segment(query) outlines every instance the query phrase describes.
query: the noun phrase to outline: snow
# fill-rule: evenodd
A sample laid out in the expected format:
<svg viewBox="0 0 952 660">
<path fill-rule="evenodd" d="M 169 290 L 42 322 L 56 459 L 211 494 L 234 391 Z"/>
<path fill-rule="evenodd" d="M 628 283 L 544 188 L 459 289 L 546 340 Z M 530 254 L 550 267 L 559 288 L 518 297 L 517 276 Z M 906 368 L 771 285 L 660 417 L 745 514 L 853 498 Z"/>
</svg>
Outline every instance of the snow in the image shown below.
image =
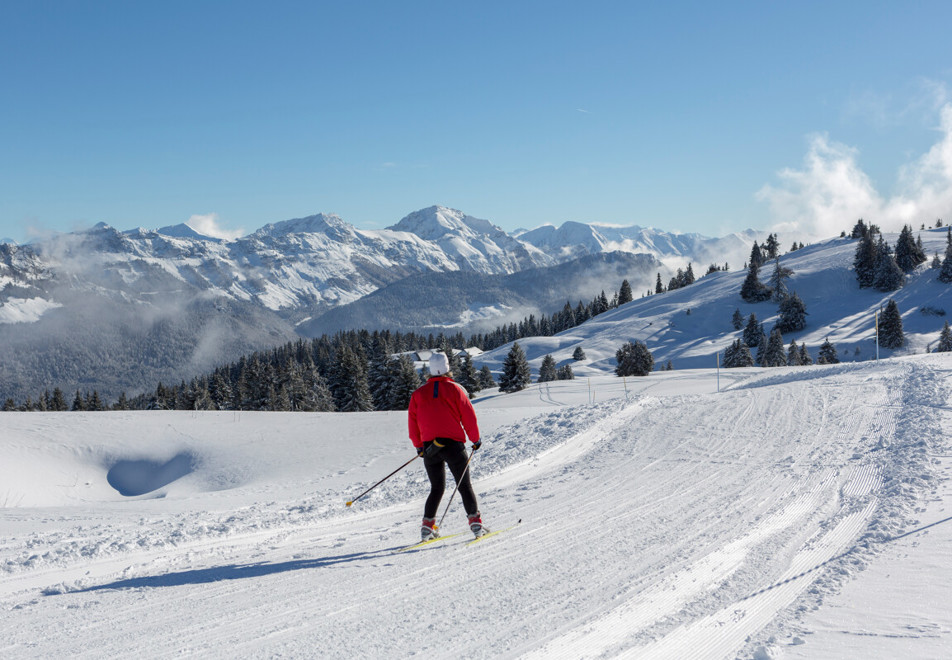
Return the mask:
<svg viewBox="0 0 952 660">
<path fill-rule="evenodd" d="M 465 535 L 414 553 L 395 550 L 416 540 L 428 480 L 417 461 L 348 508 L 343 504 L 413 456 L 405 431 L 405 413 L 327 414 L 147 412 L 0 414 L 0 654 L 5 658 L 227 656 L 231 657 L 638 658 L 764 658 L 947 657 L 952 644 L 952 583 L 945 565 L 952 545 L 950 470 L 952 363 L 943 353 L 805 368 L 715 370 L 687 369 L 622 380 L 589 367 L 590 377 L 539 385 L 513 395 L 484 394 L 475 401 L 485 443 L 471 463 L 484 521 L 492 529 L 520 525 L 470 548 Z M 465 518 L 457 497 L 444 521 L 444 533 L 465 532 Z"/>
<path fill-rule="evenodd" d="M 63 305 L 41 298 L 10 298 L 5 301 L 0 302 L 0 323 L 31 323 L 37 321 L 49 310 L 61 307 Z"/>
</svg>

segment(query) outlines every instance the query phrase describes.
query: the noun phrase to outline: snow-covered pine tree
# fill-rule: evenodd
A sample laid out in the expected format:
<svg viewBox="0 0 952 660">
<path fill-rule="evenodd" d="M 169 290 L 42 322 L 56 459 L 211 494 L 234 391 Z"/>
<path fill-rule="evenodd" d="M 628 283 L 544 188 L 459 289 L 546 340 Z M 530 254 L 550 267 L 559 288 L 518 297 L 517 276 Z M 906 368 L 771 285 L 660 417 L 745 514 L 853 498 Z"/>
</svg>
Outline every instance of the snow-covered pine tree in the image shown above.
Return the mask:
<svg viewBox="0 0 952 660">
<path fill-rule="evenodd" d="M 692 263 L 689 262 L 686 270 L 683 275 L 681 282 L 681 286 L 687 286 L 692 284 L 697 280 L 693 271 Z"/>
<path fill-rule="evenodd" d="M 499 385 L 500 391 L 507 393 L 519 391 L 528 387 L 531 383 L 531 369 L 524 352 L 517 342 L 514 342 L 503 364 L 503 372 L 500 378 Z"/>
<path fill-rule="evenodd" d="M 897 290 L 903 286 L 905 278 L 902 271 L 897 264 L 888 244 L 880 234 L 876 248 L 876 266 L 873 284 L 875 288 L 881 291 L 893 291 Z"/>
<path fill-rule="evenodd" d="M 899 235 L 895 248 L 895 261 L 902 272 L 906 273 L 910 273 L 920 264 L 927 260 L 922 250 L 921 241 L 918 244 L 913 237 L 913 231 L 911 225 L 904 225 Z"/>
<path fill-rule="evenodd" d="M 308 412 L 333 412 L 337 410 L 333 395 L 326 380 L 322 375 L 316 365 L 308 359 L 304 364 L 302 376 L 305 390 L 304 397 L 301 403 L 301 410 Z"/>
<path fill-rule="evenodd" d="M 660 273 L 658 271 L 656 280 L 655 291 L 656 294 L 662 294 L 665 290 L 662 281 Z"/>
<path fill-rule="evenodd" d="M 557 380 L 574 380 L 574 372 L 569 364 L 566 364 L 558 368 L 557 375 Z"/>
<path fill-rule="evenodd" d="M 799 361 L 801 365 L 806 366 L 811 365 L 814 363 L 805 343 L 800 345 Z"/>
<path fill-rule="evenodd" d="M 940 267 L 938 277 L 938 281 L 945 283 L 952 283 L 952 227 L 951 225 L 947 231 L 947 244 L 944 258 Z"/>
<path fill-rule="evenodd" d="M 336 409 L 341 412 L 366 412 L 375 409 L 368 384 L 364 366 L 356 352 L 347 345 L 343 345 L 338 348 L 337 358 L 331 373 L 330 388 L 334 397 Z"/>
<path fill-rule="evenodd" d="M 952 351 L 952 331 L 950 328 L 948 321 L 946 321 L 941 332 L 936 346 L 933 352 L 948 352 Z"/>
<path fill-rule="evenodd" d="M 763 367 L 763 360 L 768 344 L 768 337 L 765 331 L 762 322 L 758 326 L 758 335 L 756 341 L 757 350 L 755 359 L 755 363 Z"/>
<path fill-rule="evenodd" d="M 874 239 L 874 234 L 870 231 L 866 231 L 859 239 L 854 256 L 853 265 L 857 280 L 861 288 L 868 288 L 874 285 L 876 275 L 877 255 L 876 243 Z"/>
<path fill-rule="evenodd" d="M 777 327 L 773 328 L 767 341 L 767 346 L 761 359 L 760 363 L 762 367 L 778 367 L 786 365 L 786 357 L 784 347 L 782 334 Z"/>
<path fill-rule="evenodd" d="M 573 352 L 573 359 L 577 361 L 585 360 L 586 356 L 584 351 L 581 346 L 577 346 Z"/>
<path fill-rule="evenodd" d="M 653 356 L 644 343 L 639 341 L 629 341 L 616 352 L 617 365 L 615 371 L 618 376 L 646 376 L 653 370 L 654 364 L 654 360 Z"/>
<path fill-rule="evenodd" d="M 748 346 L 739 339 L 737 339 L 725 350 L 724 361 L 724 368 L 730 368 L 749 367 L 755 365 Z"/>
<path fill-rule="evenodd" d="M 482 389 L 490 389 L 498 386 L 497 385 L 490 369 L 486 364 L 479 370 L 479 376 L 480 384 Z"/>
<path fill-rule="evenodd" d="M 757 347 L 762 333 L 762 328 L 754 313 L 751 313 L 748 319 L 742 335 L 742 342 L 749 347 Z"/>
<path fill-rule="evenodd" d="M 460 366 L 458 372 L 455 373 L 455 380 L 466 390 L 468 395 L 471 397 L 482 389 L 479 379 L 479 375 L 468 353 L 461 351 L 460 360 Z"/>
<path fill-rule="evenodd" d="M 893 349 L 900 348 L 905 342 L 901 315 L 895 300 L 890 299 L 879 318 L 879 329 L 878 333 L 879 341 L 879 345 L 884 348 Z"/>
<path fill-rule="evenodd" d="M 421 386 L 421 380 L 409 355 L 405 354 L 400 354 L 390 361 L 389 365 L 390 373 L 390 397 L 387 403 L 387 410 L 407 410 L 412 393 Z"/>
<path fill-rule="evenodd" d="M 750 255 L 748 269 L 750 265 L 755 265 L 758 269 L 763 265 L 765 257 L 756 240 L 753 244 Z"/>
<path fill-rule="evenodd" d="M 817 362 L 819 364 L 836 364 L 840 362 L 834 345 L 826 338 L 821 346 L 819 350 Z"/>
<path fill-rule="evenodd" d="M 781 302 L 788 294 L 788 288 L 785 281 L 794 274 L 791 269 L 782 266 L 778 255 L 774 260 L 774 267 L 769 282 L 769 286 L 772 290 L 772 299 L 776 302 Z"/>
<path fill-rule="evenodd" d="M 386 410 L 390 409 L 392 378 L 393 374 L 390 367 L 391 359 L 391 347 L 384 337 L 378 335 L 373 341 L 367 377 L 369 390 L 370 390 L 375 410 Z"/>
<path fill-rule="evenodd" d="M 806 325 L 806 313 L 805 305 L 796 292 L 786 296 L 780 304 L 778 309 L 779 317 L 775 327 L 781 332 L 792 332 L 802 330 Z"/>
<path fill-rule="evenodd" d="M 763 248 L 765 258 L 770 259 L 774 259 L 778 257 L 779 253 L 779 242 L 776 234 L 771 233 L 765 242 Z"/>
<path fill-rule="evenodd" d="M 787 366 L 801 366 L 800 357 L 800 350 L 795 340 L 792 340 L 787 351 Z"/>
<path fill-rule="evenodd" d="M 627 279 L 624 279 L 619 290 L 617 304 L 620 305 L 633 301 L 633 293 L 630 284 Z"/>
<path fill-rule="evenodd" d="M 748 272 L 741 289 L 740 294 L 743 300 L 749 303 L 763 302 L 771 298 L 771 289 L 759 281 L 759 271 L 760 265 L 753 261 L 748 266 Z"/>
<path fill-rule="evenodd" d="M 540 366 L 537 382 L 549 382 L 557 380 L 558 376 L 556 363 L 553 357 L 549 354 L 544 356 Z"/>
<path fill-rule="evenodd" d="M 859 219 L 852 230 L 850 237 L 854 239 L 862 238 L 867 235 L 868 231 L 867 227 L 864 222 L 863 219 Z"/>
<path fill-rule="evenodd" d="M 732 316 L 732 327 L 736 330 L 741 330 L 744 326 L 744 320 L 742 315 L 739 309 L 735 309 L 735 311 Z"/>
</svg>

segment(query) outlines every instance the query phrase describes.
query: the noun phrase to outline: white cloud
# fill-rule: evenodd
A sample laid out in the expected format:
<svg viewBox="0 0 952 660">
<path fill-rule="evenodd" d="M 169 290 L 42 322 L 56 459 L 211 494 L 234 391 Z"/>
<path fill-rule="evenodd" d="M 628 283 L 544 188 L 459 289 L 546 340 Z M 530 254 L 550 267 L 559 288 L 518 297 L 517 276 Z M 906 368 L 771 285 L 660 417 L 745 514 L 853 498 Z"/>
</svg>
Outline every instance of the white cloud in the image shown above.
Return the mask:
<svg viewBox="0 0 952 660">
<path fill-rule="evenodd" d="M 759 200 L 767 203 L 771 211 L 773 231 L 798 232 L 812 238 L 826 238 L 850 229 L 857 219 L 863 218 L 887 231 L 898 231 L 904 223 L 917 227 L 923 223 L 929 225 L 937 218 L 949 219 L 952 214 L 952 104 L 945 104 L 940 111 L 940 140 L 925 154 L 900 168 L 897 193 L 888 199 L 882 197 L 857 162 L 857 150 L 820 135 L 812 137 L 802 169 L 785 169 L 778 173 L 779 185 L 766 184 L 756 195 Z"/>
<path fill-rule="evenodd" d="M 221 226 L 219 222 L 219 217 L 217 213 L 211 213 L 209 214 L 198 214 L 192 215 L 186 223 L 190 227 L 197 232 L 203 235 L 215 238 L 230 240 L 238 238 L 245 234 L 244 229 L 230 230 Z"/>
</svg>

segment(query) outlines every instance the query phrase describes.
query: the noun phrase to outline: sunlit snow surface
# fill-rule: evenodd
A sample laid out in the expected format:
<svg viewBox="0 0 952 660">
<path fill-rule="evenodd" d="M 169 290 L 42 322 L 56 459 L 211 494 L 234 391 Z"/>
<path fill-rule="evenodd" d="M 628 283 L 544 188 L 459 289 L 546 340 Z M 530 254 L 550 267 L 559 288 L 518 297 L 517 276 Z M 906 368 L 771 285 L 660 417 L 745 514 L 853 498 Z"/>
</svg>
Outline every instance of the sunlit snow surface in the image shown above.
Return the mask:
<svg viewBox="0 0 952 660">
<path fill-rule="evenodd" d="M 419 552 L 393 552 L 416 539 L 428 481 L 417 461 L 349 508 L 343 504 L 411 457 L 404 414 L 161 413 L 3 413 L 0 420 L 0 656 L 5 658 L 182 656 L 340 658 L 426 657 L 441 658 L 764 658 L 947 657 L 952 644 L 952 521 L 896 538 L 952 516 L 952 494 L 949 490 L 952 364 L 944 355 L 930 355 L 824 367 L 730 370 L 681 370 L 625 380 L 606 375 L 538 386 L 511 396 L 483 395 L 476 405 L 486 442 L 471 464 L 485 523 L 492 529 L 523 521 L 511 531 L 469 548 L 465 535 Z M 445 533 L 466 531 L 458 497 L 443 523 Z M 125 496 L 111 484 L 120 473 L 124 492 L 152 487 L 141 495 Z"/>
</svg>

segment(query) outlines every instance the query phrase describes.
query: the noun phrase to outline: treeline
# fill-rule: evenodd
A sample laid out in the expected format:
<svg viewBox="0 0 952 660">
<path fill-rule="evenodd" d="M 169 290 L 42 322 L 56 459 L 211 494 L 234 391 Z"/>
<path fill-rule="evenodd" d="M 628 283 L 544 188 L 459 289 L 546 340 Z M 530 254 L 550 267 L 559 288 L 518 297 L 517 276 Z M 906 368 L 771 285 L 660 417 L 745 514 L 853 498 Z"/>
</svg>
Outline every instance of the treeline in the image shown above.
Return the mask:
<svg viewBox="0 0 952 660">
<path fill-rule="evenodd" d="M 1 410 L 8 411 L 194 410 L 249 410 L 339 412 L 407 409 L 410 394 L 426 380 L 426 370 L 417 371 L 410 354 L 426 350 L 442 350 L 449 355 L 456 380 L 472 395 L 482 389 L 497 386 L 488 367 L 476 370 L 469 355 L 459 350 L 470 346 L 485 352 L 527 336 L 549 336 L 567 330 L 633 299 L 631 286 L 626 279 L 610 299 L 603 291 L 589 302 L 566 303 L 561 311 L 538 318 L 534 315 L 467 338 L 462 332 L 449 335 L 356 330 L 296 341 L 241 357 L 238 361 L 179 384 L 158 384 L 155 390 L 128 398 L 124 392 L 113 404 L 103 401 L 97 391 L 77 392 L 69 400 L 59 388 L 19 404 L 7 398 Z"/>
</svg>

